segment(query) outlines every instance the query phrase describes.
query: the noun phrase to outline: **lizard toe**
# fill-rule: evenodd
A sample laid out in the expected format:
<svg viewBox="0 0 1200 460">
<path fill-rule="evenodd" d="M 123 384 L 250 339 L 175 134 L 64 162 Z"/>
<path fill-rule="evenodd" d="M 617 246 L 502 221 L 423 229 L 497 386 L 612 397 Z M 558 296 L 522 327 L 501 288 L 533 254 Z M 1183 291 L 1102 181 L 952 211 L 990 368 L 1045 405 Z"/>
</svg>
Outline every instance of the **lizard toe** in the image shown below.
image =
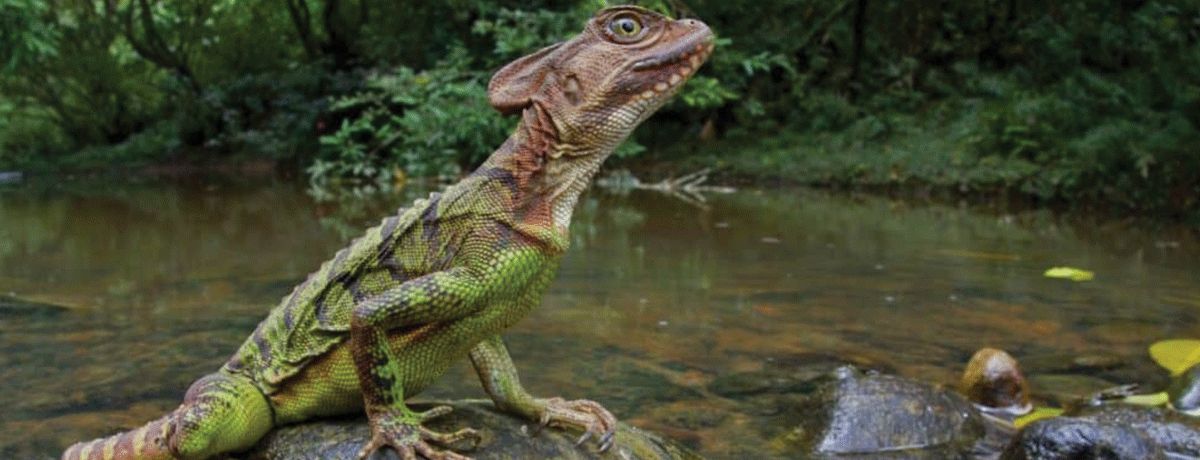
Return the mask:
<svg viewBox="0 0 1200 460">
<path fill-rule="evenodd" d="M 590 440 L 595 439 L 601 452 L 606 451 L 614 443 L 617 425 L 616 418 L 606 409 L 598 403 L 588 400 L 579 400 L 567 401 L 561 398 L 550 398 L 542 400 L 544 408 L 540 418 L 542 426 L 549 425 L 573 427 L 584 430 L 582 434 L 576 441 L 576 445 L 581 445 Z"/>
</svg>

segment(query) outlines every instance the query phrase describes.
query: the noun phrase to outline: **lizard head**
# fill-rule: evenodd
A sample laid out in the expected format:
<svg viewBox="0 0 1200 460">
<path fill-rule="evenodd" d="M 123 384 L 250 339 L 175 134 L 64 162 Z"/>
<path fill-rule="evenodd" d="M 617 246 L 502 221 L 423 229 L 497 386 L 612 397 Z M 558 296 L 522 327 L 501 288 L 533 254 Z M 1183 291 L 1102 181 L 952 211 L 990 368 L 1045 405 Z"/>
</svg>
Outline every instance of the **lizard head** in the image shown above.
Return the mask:
<svg viewBox="0 0 1200 460">
<path fill-rule="evenodd" d="M 630 134 L 635 127 L 669 100 L 706 60 L 713 49 L 713 34 L 705 23 L 691 19 L 674 20 L 646 9 L 632 6 L 620 6 L 601 10 L 590 20 L 582 33 L 571 40 L 550 46 L 510 63 L 494 75 L 488 87 L 490 104 L 504 115 L 528 112 L 531 107 L 548 117 L 556 131 L 558 143 L 566 153 L 581 154 L 612 150 Z"/>
</svg>

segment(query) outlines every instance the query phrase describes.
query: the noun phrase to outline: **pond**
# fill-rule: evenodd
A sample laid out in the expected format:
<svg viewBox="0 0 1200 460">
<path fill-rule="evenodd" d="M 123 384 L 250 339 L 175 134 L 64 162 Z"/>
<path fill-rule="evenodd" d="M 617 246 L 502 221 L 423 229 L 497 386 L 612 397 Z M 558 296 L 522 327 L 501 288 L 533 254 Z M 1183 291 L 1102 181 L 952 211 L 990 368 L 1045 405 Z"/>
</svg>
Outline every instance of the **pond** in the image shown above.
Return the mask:
<svg viewBox="0 0 1200 460">
<path fill-rule="evenodd" d="M 625 421 L 667 435 L 715 458 L 753 455 L 770 436 L 769 409 L 748 406 L 721 385 L 781 363 L 848 362 L 927 381 L 953 384 L 969 356 L 983 345 L 1007 349 L 1025 364 L 1038 400 L 1055 402 L 1118 383 L 1163 384 L 1166 375 L 1147 358 L 1146 346 L 1163 338 L 1200 336 L 1200 245 L 1193 230 L 1141 224 L 1141 220 L 1070 219 L 1048 212 L 907 201 L 796 189 L 765 189 L 710 196 L 704 207 L 652 191 L 614 192 L 595 189 L 583 198 L 572 225 L 573 246 L 541 307 L 507 333 L 508 343 L 526 386 L 536 395 L 596 399 Z M 292 181 L 266 177 L 133 183 L 35 182 L 0 187 L 0 408 L 0 458 L 54 458 L 69 443 L 139 425 L 175 407 L 192 380 L 219 367 L 282 296 L 351 238 L 428 189 L 315 193 Z M 421 398 L 484 396 L 465 358 Z M 1096 272 L 1095 280 L 1080 283 L 1041 276 L 1051 266 L 1073 266 Z"/>
</svg>

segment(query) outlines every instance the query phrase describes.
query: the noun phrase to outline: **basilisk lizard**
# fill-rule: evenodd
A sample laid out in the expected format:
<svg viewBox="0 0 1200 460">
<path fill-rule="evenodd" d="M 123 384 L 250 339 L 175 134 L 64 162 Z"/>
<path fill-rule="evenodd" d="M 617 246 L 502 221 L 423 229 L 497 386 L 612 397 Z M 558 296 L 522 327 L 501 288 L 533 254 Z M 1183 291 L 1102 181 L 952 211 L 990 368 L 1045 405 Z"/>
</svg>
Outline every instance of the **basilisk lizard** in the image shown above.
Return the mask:
<svg viewBox="0 0 1200 460">
<path fill-rule="evenodd" d="M 568 225 L 577 200 L 607 156 L 645 119 L 662 106 L 705 61 L 713 49 L 712 32 L 697 20 L 673 20 L 642 8 L 623 6 L 599 10 L 579 36 L 518 59 L 496 72 L 488 86 L 489 103 L 502 114 L 521 116 L 513 135 L 477 169 L 462 181 L 387 218 L 339 252 L 285 297 L 222 368 L 193 382 L 179 408 L 135 430 L 71 446 L 61 457 L 67 460 L 195 459 L 248 449 L 273 427 L 322 416 L 366 410 L 373 436 L 358 454 L 361 459 L 389 446 L 406 458 L 463 459 L 462 455 L 443 448 L 464 440 L 480 441 L 478 432 L 467 427 L 448 434 L 431 431 L 421 424 L 450 410 L 443 406 L 419 414 L 406 406 L 405 400 L 433 383 L 457 357 L 469 356 L 486 391 L 498 408 L 550 426 L 580 429 L 603 450 L 612 444 L 617 420 L 595 401 L 534 398 L 523 389 L 500 334 L 535 307 L 553 278 L 560 259 L 568 247 Z"/>
</svg>

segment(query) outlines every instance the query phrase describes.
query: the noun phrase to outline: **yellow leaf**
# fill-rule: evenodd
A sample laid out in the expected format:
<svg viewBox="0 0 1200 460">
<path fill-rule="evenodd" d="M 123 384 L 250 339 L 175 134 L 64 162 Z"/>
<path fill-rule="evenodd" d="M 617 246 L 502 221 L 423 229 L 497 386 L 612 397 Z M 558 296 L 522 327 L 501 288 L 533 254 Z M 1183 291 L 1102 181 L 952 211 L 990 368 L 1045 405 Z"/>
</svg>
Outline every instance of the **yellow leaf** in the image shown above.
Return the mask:
<svg viewBox="0 0 1200 460">
<path fill-rule="evenodd" d="M 1095 277 L 1093 272 L 1071 267 L 1054 267 L 1044 271 L 1044 276 L 1051 278 L 1067 279 L 1078 282 L 1091 280 Z"/>
<path fill-rule="evenodd" d="M 1169 401 L 1169 395 L 1165 392 L 1141 395 L 1131 395 L 1124 397 L 1121 401 L 1128 404 L 1147 406 L 1161 406 L 1166 405 Z"/>
<path fill-rule="evenodd" d="M 1169 371 L 1172 376 L 1178 376 L 1193 366 L 1200 364 L 1200 340 L 1190 339 L 1176 339 L 1157 342 L 1150 346 L 1149 353 L 1152 359 L 1161 366 Z"/>
<path fill-rule="evenodd" d="M 1060 408 L 1039 407 L 1035 407 L 1032 411 L 1027 414 L 1016 418 L 1013 423 L 1014 426 L 1019 429 L 1035 421 L 1059 416 L 1063 414 L 1064 410 Z"/>
</svg>

